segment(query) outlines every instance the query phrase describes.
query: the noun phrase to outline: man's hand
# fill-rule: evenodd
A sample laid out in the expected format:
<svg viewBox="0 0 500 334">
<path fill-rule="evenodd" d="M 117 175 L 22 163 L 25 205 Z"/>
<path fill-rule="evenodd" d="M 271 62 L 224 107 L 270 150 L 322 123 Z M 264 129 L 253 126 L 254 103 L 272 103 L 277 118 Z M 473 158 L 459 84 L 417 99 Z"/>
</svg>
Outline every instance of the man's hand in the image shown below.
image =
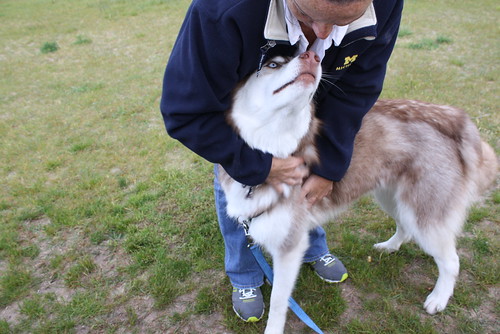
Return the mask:
<svg viewBox="0 0 500 334">
<path fill-rule="evenodd" d="M 298 185 L 302 184 L 304 178 L 307 177 L 308 171 L 304 164 L 304 160 L 301 158 L 292 156 L 284 159 L 276 158 L 272 158 L 272 164 L 270 172 L 266 181 L 272 185 L 277 191 L 282 192 L 281 184 L 285 183 L 289 185 Z"/>
<path fill-rule="evenodd" d="M 333 189 L 333 181 L 324 178 L 317 175 L 311 174 L 304 183 L 302 187 L 301 195 L 307 201 L 309 208 L 325 197 L 330 195 Z"/>
</svg>

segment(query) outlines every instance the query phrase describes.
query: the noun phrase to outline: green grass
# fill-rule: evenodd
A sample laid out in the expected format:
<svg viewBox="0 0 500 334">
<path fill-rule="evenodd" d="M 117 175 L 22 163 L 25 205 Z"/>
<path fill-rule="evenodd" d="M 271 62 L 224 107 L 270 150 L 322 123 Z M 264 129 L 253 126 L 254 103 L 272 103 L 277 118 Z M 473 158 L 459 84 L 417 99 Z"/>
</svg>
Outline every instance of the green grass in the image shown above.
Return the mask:
<svg viewBox="0 0 500 334">
<path fill-rule="evenodd" d="M 92 43 L 92 41 L 91 39 L 81 35 L 78 35 L 75 41 L 74 43 L 73 41 L 73 45 L 83 45 Z"/>
<path fill-rule="evenodd" d="M 4 307 L 17 299 L 26 295 L 33 282 L 33 277 L 31 273 L 26 269 L 22 268 L 10 268 L 12 269 L 7 269 L 2 272 L 2 276 L 0 278 L 0 307 Z"/>
<path fill-rule="evenodd" d="M 41 53 L 49 53 L 56 52 L 59 48 L 58 44 L 55 42 L 45 42 L 40 49 Z"/>
<path fill-rule="evenodd" d="M 96 265 L 90 256 L 85 256 L 79 259 L 78 259 L 76 264 L 71 267 L 67 272 L 64 278 L 65 283 L 68 287 L 72 287 L 72 288 L 76 287 L 81 286 L 81 281 L 85 276 L 89 275 L 96 269 Z"/>
<path fill-rule="evenodd" d="M 212 166 L 166 135 L 158 108 L 164 67 L 190 0 L 92 0 L 86 1 L 8 0 L 0 2 L 0 183 L 0 333 L 69 333 L 78 331 L 112 333 L 117 332 L 262 333 L 265 323 L 243 324 L 232 314 L 229 282 L 223 273 L 224 249 L 213 205 Z M 438 274 L 434 262 L 410 242 L 394 254 L 382 254 L 372 249 L 372 244 L 390 238 L 396 227 L 368 197 L 361 199 L 353 208 L 326 228 L 332 251 L 342 258 L 350 273 L 350 280 L 338 286 L 325 285 L 306 267 L 302 268 L 294 296 L 313 319 L 328 333 L 498 333 L 498 274 L 500 190 L 496 189 L 480 204 L 472 209 L 458 244 L 461 260 L 461 272 L 454 296 L 444 314 L 429 317 L 421 307 Z M 493 1 L 407 0 L 399 39 L 389 65 L 383 97 L 415 99 L 458 106 L 469 112 L 484 138 L 498 150 L 499 126 L 498 46 L 497 5 Z M 309 333 L 295 316 L 290 314 L 286 333 Z M 263 288 L 267 302 L 271 288 Z"/>
</svg>

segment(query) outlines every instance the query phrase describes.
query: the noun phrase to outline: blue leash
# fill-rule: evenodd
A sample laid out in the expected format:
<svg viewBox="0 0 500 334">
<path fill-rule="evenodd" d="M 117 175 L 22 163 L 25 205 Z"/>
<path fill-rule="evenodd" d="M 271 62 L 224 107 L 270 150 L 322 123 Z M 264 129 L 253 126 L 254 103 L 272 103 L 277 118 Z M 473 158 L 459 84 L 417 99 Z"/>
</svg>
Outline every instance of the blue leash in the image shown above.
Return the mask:
<svg viewBox="0 0 500 334">
<path fill-rule="evenodd" d="M 273 273 L 272 269 L 266 260 L 262 252 L 258 246 L 251 239 L 248 233 L 248 226 L 245 222 L 243 225 L 248 241 L 248 245 L 251 251 L 259 265 L 263 271 L 265 275 L 271 284 L 273 284 Z M 297 316 L 301 320 L 309 327 L 317 333 L 324 334 L 322 331 L 291 296 L 289 299 L 289 307 Z"/>
</svg>

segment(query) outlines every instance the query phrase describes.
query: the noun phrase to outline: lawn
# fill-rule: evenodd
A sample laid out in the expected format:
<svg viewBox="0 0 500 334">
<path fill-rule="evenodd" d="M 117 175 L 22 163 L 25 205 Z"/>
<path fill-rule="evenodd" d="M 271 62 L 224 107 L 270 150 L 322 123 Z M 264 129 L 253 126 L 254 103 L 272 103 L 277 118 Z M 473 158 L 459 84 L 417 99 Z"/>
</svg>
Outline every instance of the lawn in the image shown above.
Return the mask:
<svg viewBox="0 0 500 334">
<path fill-rule="evenodd" d="M 261 333 L 266 323 L 242 324 L 233 314 L 230 301 L 230 284 L 223 271 L 223 246 L 213 206 L 212 166 L 167 136 L 158 108 L 163 71 L 190 0 L 4 0 L 0 2 L 0 247 L 0 333 Z M 394 254 L 382 254 L 372 249 L 373 243 L 389 238 L 396 226 L 368 197 L 361 199 L 353 208 L 326 228 L 332 251 L 342 259 L 350 273 L 350 280 L 337 286 L 324 285 L 307 267 L 302 269 L 294 297 L 326 333 L 500 333 L 499 235 L 500 231 L 500 192 L 498 184 L 472 209 L 458 244 L 462 268 L 454 296 L 443 314 L 428 316 L 421 307 L 438 274 L 434 262 L 411 242 Z M 499 5 L 491 0 L 407 0 L 399 39 L 390 62 L 383 98 L 408 98 L 458 106 L 468 112 L 484 138 L 500 153 L 499 68 L 500 48 Z M 286 333 L 310 333 L 296 317 L 290 314 Z"/>
</svg>

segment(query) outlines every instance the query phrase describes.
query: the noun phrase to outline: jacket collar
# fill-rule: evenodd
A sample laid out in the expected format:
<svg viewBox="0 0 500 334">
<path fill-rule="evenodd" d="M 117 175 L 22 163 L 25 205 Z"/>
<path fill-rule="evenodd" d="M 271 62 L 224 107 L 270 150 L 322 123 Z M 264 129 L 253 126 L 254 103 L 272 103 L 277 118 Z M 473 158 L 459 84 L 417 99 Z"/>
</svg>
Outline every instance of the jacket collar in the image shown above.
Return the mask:
<svg viewBox="0 0 500 334">
<path fill-rule="evenodd" d="M 269 40 L 284 41 L 289 41 L 285 18 L 285 12 L 283 2 L 283 0 L 271 0 L 268 12 L 266 23 L 264 30 L 264 37 Z M 372 2 L 365 12 L 361 17 L 350 24 L 346 34 L 364 28 L 377 25 L 377 19 L 373 4 Z M 371 35 L 364 37 L 366 39 L 373 39 L 376 37 Z"/>
</svg>

